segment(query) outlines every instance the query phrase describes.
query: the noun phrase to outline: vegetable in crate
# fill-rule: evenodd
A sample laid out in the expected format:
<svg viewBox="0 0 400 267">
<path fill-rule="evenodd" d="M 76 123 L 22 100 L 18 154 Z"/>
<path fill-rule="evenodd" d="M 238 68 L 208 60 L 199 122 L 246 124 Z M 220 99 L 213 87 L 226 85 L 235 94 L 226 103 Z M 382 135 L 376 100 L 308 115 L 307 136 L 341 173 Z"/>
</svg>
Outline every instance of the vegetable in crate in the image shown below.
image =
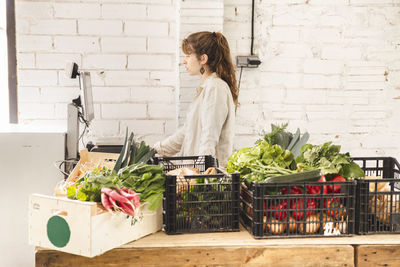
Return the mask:
<svg viewBox="0 0 400 267">
<path fill-rule="evenodd" d="M 139 163 L 130 165 L 124 168 L 119 171 L 119 178 L 121 183 L 124 187 L 129 188 L 138 193 L 140 197 L 140 202 L 149 202 L 149 210 L 155 210 L 161 205 L 162 201 L 163 193 L 165 190 L 164 186 L 165 182 L 164 166 L 160 165 L 149 165 L 145 163 Z"/>
<path fill-rule="evenodd" d="M 309 138 L 309 134 L 307 132 L 300 136 L 301 134 L 299 129 L 297 129 L 295 134 L 291 133 L 286 130 L 288 123 L 287 123 L 280 126 L 278 125 L 271 124 L 271 132 L 264 134 L 263 139 L 265 141 L 272 145 L 278 144 L 284 149 L 291 151 L 296 158 L 300 153 L 300 148 L 307 142 Z M 263 140 L 259 139 L 256 143 L 257 144 Z"/>
<path fill-rule="evenodd" d="M 126 130 L 125 140 L 120 154 L 114 167 L 114 169 L 117 173 L 121 168 L 127 167 L 126 166 L 138 163 L 146 163 L 155 155 L 155 151 L 152 149 L 143 141 L 139 144 L 137 144 L 134 138 L 134 134 L 132 131 L 128 139 L 128 128 Z"/>
<path fill-rule="evenodd" d="M 307 144 L 303 146 L 300 151 L 301 155 L 296 158 L 297 168 L 299 171 L 306 170 L 312 170 L 319 169 L 323 175 L 339 175 L 346 178 L 355 178 L 364 177 L 364 173 L 360 167 L 355 163 L 351 159 L 349 153 L 340 153 L 340 145 L 332 145 L 332 142 L 327 142 L 321 145 L 315 145 Z"/>
<path fill-rule="evenodd" d="M 241 174 L 241 178 L 245 180 L 261 182 L 265 180 L 265 178 L 294 173 L 294 171 L 289 169 L 291 164 L 294 160 L 294 156 L 290 151 L 282 149 L 279 145 L 272 145 L 265 141 L 262 141 L 253 147 L 249 147 L 238 150 L 228 158 L 227 170 L 230 174 L 238 170 Z"/>
</svg>

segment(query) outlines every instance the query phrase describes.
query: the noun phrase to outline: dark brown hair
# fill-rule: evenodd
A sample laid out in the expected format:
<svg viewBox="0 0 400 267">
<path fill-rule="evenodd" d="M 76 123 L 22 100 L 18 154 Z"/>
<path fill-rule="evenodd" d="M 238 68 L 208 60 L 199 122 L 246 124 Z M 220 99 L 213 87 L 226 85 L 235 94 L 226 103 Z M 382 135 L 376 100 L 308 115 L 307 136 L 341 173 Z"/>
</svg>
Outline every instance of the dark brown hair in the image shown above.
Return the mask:
<svg viewBox="0 0 400 267">
<path fill-rule="evenodd" d="M 228 84 L 233 98 L 234 104 L 238 107 L 238 98 L 239 90 L 237 84 L 235 72 L 230 53 L 230 49 L 227 41 L 221 32 L 212 32 L 204 31 L 191 34 L 182 41 L 182 51 L 186 54 L 195 53 L 198 59 L 200 60 L 201 55 L 206 54 L 208 57 L 207 65 L 212 72 L 216 72 L 217 75 Z"/>
</svg>

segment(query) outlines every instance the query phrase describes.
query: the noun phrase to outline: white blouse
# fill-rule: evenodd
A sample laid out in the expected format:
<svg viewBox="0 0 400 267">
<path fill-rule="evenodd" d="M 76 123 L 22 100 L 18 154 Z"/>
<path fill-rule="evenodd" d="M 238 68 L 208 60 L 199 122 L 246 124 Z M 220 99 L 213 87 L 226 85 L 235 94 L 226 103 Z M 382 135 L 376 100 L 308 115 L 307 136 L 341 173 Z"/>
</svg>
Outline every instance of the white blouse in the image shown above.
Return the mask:
<svg viewBox="0 0 400 267">
<path fill-rule="evenodd" d="M 218 159 L 220 166 L 225 167 L 229 156 L 232 154 L 233 147 L 235 116 L 235 107 L 230 89 L 227 83 L 218 77 L 216 73 L 212 73 L 209 77 L 207 77 L 201 85 L 196 89 L 197 93 L 189 108 L 186 119 L 185 124 L 171 136 L 161 142 L 157 142 L 153 147 L 160 156 L 183 156 L 212 155 Z"/>
</svg>

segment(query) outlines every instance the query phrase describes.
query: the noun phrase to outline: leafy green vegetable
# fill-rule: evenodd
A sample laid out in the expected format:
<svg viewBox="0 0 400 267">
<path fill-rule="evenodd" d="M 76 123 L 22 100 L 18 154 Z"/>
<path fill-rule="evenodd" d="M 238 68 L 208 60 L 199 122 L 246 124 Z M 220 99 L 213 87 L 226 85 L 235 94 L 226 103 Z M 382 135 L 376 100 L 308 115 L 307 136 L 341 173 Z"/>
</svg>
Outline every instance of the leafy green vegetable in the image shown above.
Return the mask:
<svg viewBox="0 0 400 267">
<path fill-rule="evenodd" d="M 263 140 L 267 142 L 272 145 L 280 145 L 284 149 L 291 151 L 294 155 L 296 157 L 300 155 L 300 148 L 307 142 L 309 138 L 309 134 L 307 132 L 302 135 L 302 137 L 299 129 L 298 128 L 294 134 L 285 130 L 287 129 L 288 123 L 280 125 L 271 124 L 271 132 L 267 133 L 264 133 Z M 256 144 L 260 143 L 262 140 L 260 139 L 256 141 Z"/>
<path fill-rule="evenodd" d="M 117 173 L 121 168 L 127 167 L 126 166 L 138 163 L 145 163 L 149 161 L 154 155 L 155 151 L 152 149 L 143 141 L 138 145 L 135 140 L 133 132 L 128 136 L 128 128 L 126 131 L 125 140 L 120 154 L 115 165 L 114 169 Z"/>
<path fill-rule="evenodd" d="M 149 165 L 144 163 L 130 165 L 120 170 L 118 174 L 113 170 L 105 168 L 100 170 L 96 169 L 86 173 L 79 181 L 67 188 L 67 198 L 76 199 L 83 201 L 89 201 L 100 202 L 101 198 L 101 188 L 106 187 L 113 188 L 111 187 L 129 188 L 138 193 L 141 202 L 149 202 L 149 210 L 156 210 L 161 204 L 162 196 L 164 191 L 165 177 L 163 172 L 164 166 Z"/>
<path fill-rule="evenodd" d="M 358 165 L 352 162 L 349 153 L 340 153 L 341 146 L 337 145 L 332 145 L 332 142 L 327 142 L 321 145 L 315 145 L 307 144 L 303 146 L 300 151 L 301 155 L 296 158 L 297 168 L 299 171 L 306 170 L 310 170 L 319 169 L 323 175 L 332 174 L 339 174 L 346 178 L 354 178 L 363 177 L 364 173 Z"/>
<path fill-rule="evenodd" d="M 294 160 L 294 156 L 290 151 L 282 149 L 282 147 L 278 145 L 272 145 L 265 141 L 260 141 L 256 146 L 252 147 L 243 148 L 237 151 L 229 157 L 227 165 L 227 171 L 231 173 L 238 170 L 241 174 L 242 179 L 247 179 L 254 181 L 262 182 L 266 178 L 274 176 L 293 173 L 294 171 L 289 169 Z"/>
</svg>

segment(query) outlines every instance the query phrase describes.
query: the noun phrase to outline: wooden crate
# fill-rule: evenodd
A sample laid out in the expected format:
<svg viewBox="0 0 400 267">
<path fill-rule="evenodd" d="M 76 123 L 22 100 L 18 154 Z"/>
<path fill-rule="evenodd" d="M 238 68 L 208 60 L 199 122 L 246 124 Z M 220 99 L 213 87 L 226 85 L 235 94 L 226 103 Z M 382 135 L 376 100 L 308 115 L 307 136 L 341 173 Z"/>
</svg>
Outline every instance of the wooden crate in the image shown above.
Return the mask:
<svg viewBox="0 0 400 267">
<path fill-rule="evenodd" d="M 126 214 L 120 213 L 111 214 L 103 209 L 100 203 L 92 202 L 85 202 L 64 198 L 34 194 L 30 196 L 29 205 L 29 244 L 88 257 L 94 257 L 114 248 L 160 230 L 162 225 L 162 210 L 161 206 L 157 211 L 151 211 L 142 205 L 137 218 L 127 218 Z"/>
</svg>

